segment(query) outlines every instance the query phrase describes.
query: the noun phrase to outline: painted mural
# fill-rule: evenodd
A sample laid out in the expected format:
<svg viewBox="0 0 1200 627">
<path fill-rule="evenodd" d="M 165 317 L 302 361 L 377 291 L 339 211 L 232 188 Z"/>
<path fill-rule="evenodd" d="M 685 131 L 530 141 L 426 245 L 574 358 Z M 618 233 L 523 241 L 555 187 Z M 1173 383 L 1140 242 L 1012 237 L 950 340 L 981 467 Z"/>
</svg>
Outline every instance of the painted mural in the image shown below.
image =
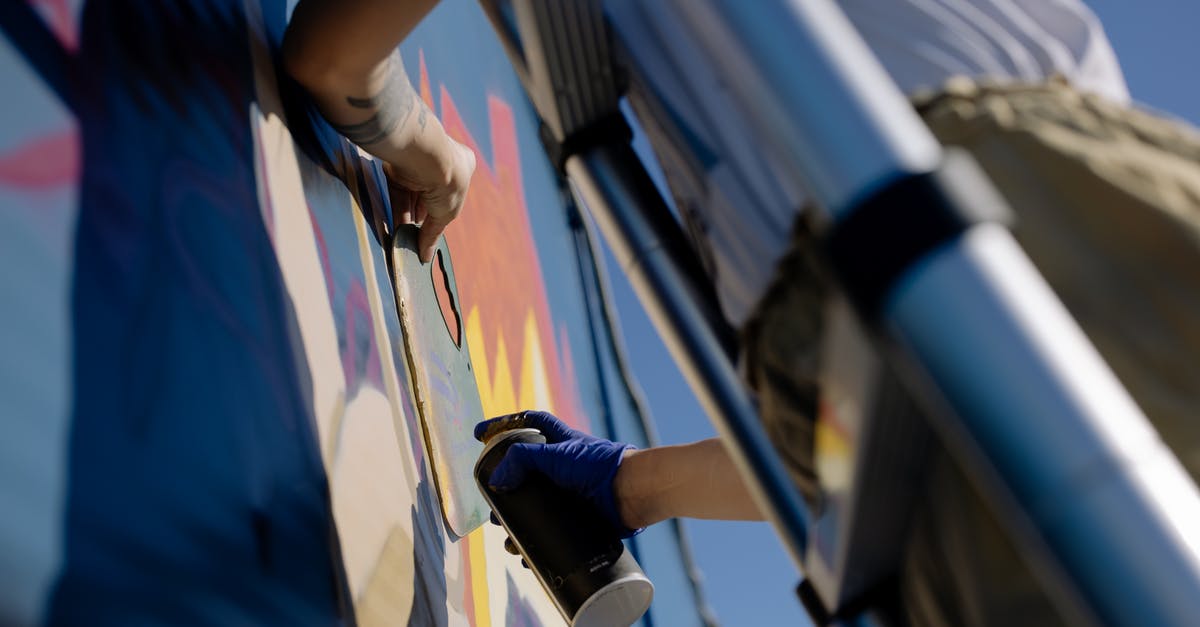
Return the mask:
<svg viewBox="0 0 1200 627">
<path fill-rule="evenodd" d="M 0 10 L 0 75 L 8 93 L 0 129 L 0 284 L 7 295 L 0 316 L 0 575 L 0 624 L 172 624 L 557 625 L 563 622 L 531 574 L 502 549 L 503 531 L 485 523 L 459 470 L 474 463 L 474 442 L 448 445 L 475 416 L 546 407 L 581 429 L 604 429 L 588 416 L 617 414 L 630 425 L 628 402 L 613 404 L 611 361 L 589 339 L 594 326 L 567 209 L 536 139 L 536 123 L 478 6 L 465 0 L 444 2 L 401 49 L 424 98 L 454 137 L 475 150 L 478 164 L 463 217 L 447 231 L 442 268 L 413 271 L 394 229 L 379 164 L 331 131 L 292 82 L 276 72 L 278 47 L 291 5 L 283 0 L 195 0 L 151 4 L 127 0 L 17 0 Z M 697 597 L 685 574 L 677 537 L 664 528 L 642 536 L 639 556 L 661 592 L 645 623 L 700 624 Z M 404 315 L 406 306 L 424 306 L 425 323 Z M 451 276 L 449 306 L 436 285 Z M 454 357 L 470 369 L 465 384 Z"/>
</svg>

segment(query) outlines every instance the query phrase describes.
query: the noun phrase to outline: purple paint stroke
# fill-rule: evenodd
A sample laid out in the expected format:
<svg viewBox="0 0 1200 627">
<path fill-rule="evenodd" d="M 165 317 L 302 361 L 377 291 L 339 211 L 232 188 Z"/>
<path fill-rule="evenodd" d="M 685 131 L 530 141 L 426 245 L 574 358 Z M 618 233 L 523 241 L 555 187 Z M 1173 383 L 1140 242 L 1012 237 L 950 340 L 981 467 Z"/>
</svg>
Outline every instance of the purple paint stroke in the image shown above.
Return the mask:
<svg viewBox="0 0 1200 627">
<path fill-rule="evenodd" d="M 447 375 L 450 369 L 437 351 L 430 351 L 426 356 L 427 359 L 433 362 L 433 368 L 428 368 L 428 379 L 432 388 L 439 393 L 441 397 L 457 401 L 458 396 L 452 386 Z"/>
<path fill-rule="evenodd" d="M 366 348 L 364 381 L 372 384 L 380 391 L 384 390 L 380 357 L 380 353 L 373 338 L 373 319 L 366 291 L 362 283 L 356 280 L 350 284 L 345 301 L 345 348 L 342 357 L 347 393 L 356 390 L 359 377 L 357 372 L 358 356 L 358 331 L 356 314 L 361 314 L 366 326 Z"/>
<path fill-rule="evenodd" d="M 318 250 L 319 258 L 326 286 L 328 302 L 333 303 L 334 299 L 334 283 L 329 252 L 323 233 L 316 218 L 311 205 L 306 203 L 306 208 Z"/>
</svg>

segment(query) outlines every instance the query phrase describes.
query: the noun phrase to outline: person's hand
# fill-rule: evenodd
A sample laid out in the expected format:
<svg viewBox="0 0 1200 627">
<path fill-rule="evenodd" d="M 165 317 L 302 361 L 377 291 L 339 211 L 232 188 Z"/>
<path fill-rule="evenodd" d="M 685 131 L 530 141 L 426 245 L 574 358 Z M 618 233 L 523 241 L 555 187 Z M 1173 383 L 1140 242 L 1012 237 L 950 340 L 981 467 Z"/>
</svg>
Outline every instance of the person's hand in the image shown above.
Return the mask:
<svg viewBox="0 0 1200 627">
<path fill-rule="evenodd" d="M 613 480 L 625 455 L 633 446 L 600 438 L 572 429 L 549 413 L 538 411 L 527 411 L 483 421 L 476 426 L 474 432 L 476 438 L 483 441 L 488 433 L 517 428 L 534 428 L 539 430 L 547 440 L 545 444 L 529 443 L 517 443 L 510 447 L 491 475 L 489 482 L 491 488 L 500 491 L 515 489 L 523 482 L 530 472 L 539 472 L 561 487 L 581 495 L 596 507 L 625 539 L 641 531 L 631 529 L 621 520 L 613 492 Z"/>
<path fill-rule="evenodd" d="M 393 209 L 400 223 L 420 223 L 421 227 L 418 239 L 417 251 L 422 262 L 431 262 L 440 235 L 462 210 L 471 178 L 476 166 L 475 156 L 472 150 L 445 135 L 443 144 L 435 155 L 419 155 L 425 158 L 412 158 L 410 153 L 403 162 L 383 162 L 388 181 Z"/>
</svg>

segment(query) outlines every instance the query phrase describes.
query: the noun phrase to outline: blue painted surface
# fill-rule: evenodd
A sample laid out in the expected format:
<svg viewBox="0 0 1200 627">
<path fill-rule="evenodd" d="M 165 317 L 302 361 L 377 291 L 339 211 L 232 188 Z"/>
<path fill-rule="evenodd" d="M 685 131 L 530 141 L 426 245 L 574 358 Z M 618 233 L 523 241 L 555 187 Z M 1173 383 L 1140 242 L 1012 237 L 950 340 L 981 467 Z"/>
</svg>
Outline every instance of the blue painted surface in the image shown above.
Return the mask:
<svg viewBox="0 0 1200 627">
<path fill-rule="evenodd" d="M 1 257 L 14 262 L 0 278 L 6 293 L 30 293 L 35 311 L 0 309 L 0 324 L 18 327 L 1 358 L 0 415 L 21 417 L 0 422 L 0 451 L 33 453 L 5 457 L 0 510 L 27 505 L 26 481 L 49 495 L 34 513 L 0 523 L 4 550 L 38 534 L 36 583 L 7 588 L 0 597 L 0 621 L 66 624 L 333 624 L 353 621 L 313 416 L 313 382 L 298 338 L 297 321 L 263 215 L 251 123 L 256 90 L 243 0 L 204 0 L 152 5 L 123 0 L 91 0 L 79 15 L 75 116 L 38 102 L 37 83 L 18 53 L 3 48 L 0 67 L 26 91 L 16 101 L 23 124 L 0 123 L 0 157 L 16 153 L 28 139 L 78 127 L 82 155 L 76 181 L 62 151 L 43 163 L 58 179 L 45 184 L 10 159 L 0 191 L 21 203 L 2 207 Z M 455 0 L 444 3 L 405 47 L 426 50 L 435 90 L 445 84 L 486 155 L 491 153 L 487 99 L 495 95 L 513 107 L 524 193 L 556 334 L 569 350 L 582 412 L 598 417 L 607 404 L 624 425 L 634 421 L 629 404 L 601 382 L 615 377 L 611 358 L 594 354 L 589 332 L 600 321 L 586 311 L 568 220 L 552 172 L 537 142 L 535 121 L 477 3 Z M 399 349 L 402 337 L 381 250 L 372 251 L 376 276 L 364 277 L 352 214 L 345 203 L 307 207 L 318 242 L 350 400 L 380 372 L 369 312 L 352 291 L 378 289 L 384 300 L 386 333 Z M 445 531 L 425 464 L 403 353 L 398 351 L 396 370 L 415 463 L 412 514 L 413 625 L 438 625 L 468 614 L 460 572 L 448 581 L 443 565 L 466 559 Z M 300 159 L 305 180 L 341 173 L 352 194 L 377 180 L 355 180 L 355 165 L 287 79 L 280 84 L 296 146 L 325 172 Z M 690 584 L 683 579 L 675 535 L 661 532 L 645 563 L 660 582 L 654 612 L 668 624 L 698 623 Z M 487 582 L 503 589 L 514 624 L 538 622 L 525 599 L 542 591 L 511 579 Z M 276 51 L 287 18 L 284 0 L 262 0 L 268 44 Z M 0 583 L 24 579 L 23 562 L 0 553 Z M 379 225 L 384 206 L 359 199 L 366 223 Z M 72 37 L 74 15 L 68 13 L 58 37 Z M 62 413 L 58 421 L 37 422 L 42 413 Z M 420 76 L 414 54 L 407 56 L 413 78 Z M 33 385 L 10 379 L 25 370 Z"/>
</svg>

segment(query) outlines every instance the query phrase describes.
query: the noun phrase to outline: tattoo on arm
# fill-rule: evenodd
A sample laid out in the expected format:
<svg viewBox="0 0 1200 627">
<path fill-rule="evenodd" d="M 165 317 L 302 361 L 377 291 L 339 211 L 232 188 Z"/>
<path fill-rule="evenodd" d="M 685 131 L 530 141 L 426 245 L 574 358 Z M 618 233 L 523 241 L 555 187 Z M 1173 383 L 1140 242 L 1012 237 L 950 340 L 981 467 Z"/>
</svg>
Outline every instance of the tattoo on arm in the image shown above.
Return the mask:
<svg viewBox="0 0 1200 627">
<path fill-rule="evenodd" d="M 425 105 L 424 101 L 420 101 L 418 105 L 420 109 L 417 121 L 422 132 L 423 132 L 426 126 L 427 122 L 427 115 L 429 111 L 428 106 Z"/>
<path fill-rule="evenodd" d="M 360 109 L 374 109 L 374 115 L 360 123 L 344 125 L 333 125 L 337 130 L 351 141 L 364 146 L 381 141 L 407 120 L 415 105 L 419 102 L 397 53 L 390 57 L 384 86 L 377 94 L 363 98 L 347 96 L 346 101 L 350 106 Z"/>
</svg>

